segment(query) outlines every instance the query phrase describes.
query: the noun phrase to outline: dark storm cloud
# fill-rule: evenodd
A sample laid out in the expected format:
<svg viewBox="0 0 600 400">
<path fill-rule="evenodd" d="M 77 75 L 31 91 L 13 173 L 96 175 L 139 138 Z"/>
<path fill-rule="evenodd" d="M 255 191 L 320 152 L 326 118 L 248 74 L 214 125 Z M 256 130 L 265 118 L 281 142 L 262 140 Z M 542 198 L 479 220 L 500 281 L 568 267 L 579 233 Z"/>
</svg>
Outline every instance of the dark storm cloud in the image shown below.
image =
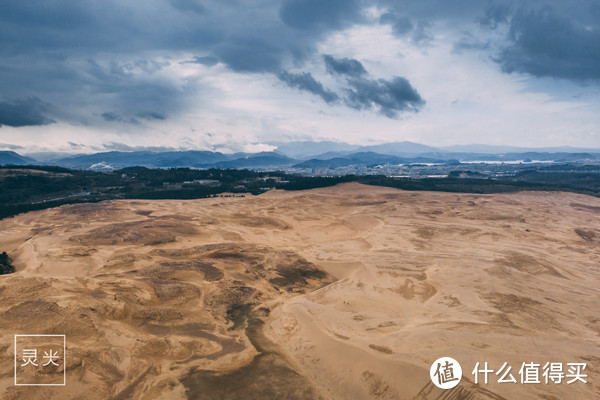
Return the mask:
<svg viewBox="0 0 600 400">
<path fill-rule="evenodd" d="M 336 74 L 347 75 L 352 77 L 356 77 L 361 76 L 367 74 L 367 72 L 363 65 L 357 60 L 348 58 L 337 59 L 330 55 L 324 55 L 323 58 L 325 62 L 327 71 L 331 74 L 335 75 Z"/>
<path fill-rule="evenodd" d="M 354 0 L 285 0 L 282 5 L 280 11 L 280 17 L 290 27 L 300 30 L 323 30 L 327 31 L 341 28 L 349 24 L 362 20 L 362 5 L 360 1 Z"/>
<path fill-rule="evenodd" d="M 324 88 L 322 84 L 315 79 L 310 73 L 290 73 L 286 71 L 282 71 L 278 76 L 280 80 L 290 87 L 310 92 L 322 98 L 327 103 L 333 103 L 338 101 L 339 99 L 338 95 Z"/>
<path fill-rule="evenodd" d="M 123 118 L 119 115 L 117 113 L 111 112 L 106 112 L 101 114 L 102 118 L 106 121 L 111 122 L 120 121 L 118 122 L 123 122 Z"/>
<path fill-rule="evenodd" d="M 5 125 L 15 127 L 42 125 L 44 125 L 56 122 L 45 115 L 49 106 L 36 97 L 30 97 L 26 99 L 18 99 L 10 101 L 0 101 L 0 126 Z"/>
<path fill-rule="evenodd" d="M 210 47 L 215 56 L 236 72 L 263 72 L 278 73 L 282 68 L 284 61 L 302 62 L 315 51 L 315 45 L 330 32 L 344 28 L 363 20 L 361 2 L 354 0 L 287 0 L 282 3 L 277 1 L 261 3 L 262 8 L 252 6 L 245 9 L 241 7 L 242 12 L 235 21 L 225 21 L 227 28 L 221 23 L 217 29 L 224 31 L 225 37 L 215 43 Z M 275 15 L 269 8 L 280 8 Z"/>
<path fill-rule="evenodd" d="M 374 79 L 366 78 L 369 74 L 362 64 L 357 60 L 349 58 L 343 58 L 337 59 L 330 55 L 324 55 L 323 59 L 327 70 L 330 74 L 338 78 L 338 82 L 343 88 L 339 94 L 326 89 L 309 73 L 291 73 L 284 71 L 279 74 L 279 78 L 289 86 L 310 92 L 321 97 L 328 104 L 334 104 L 341 100 L 347 107 L 357 110 L 375 110 L 389 118 L 396 118 L 399 113 L 407 111 L 418 112 L 425 103 L 417 91 L 412 86 L 408 80 L 402 77 L 394 77 L 390 80 L 382 79 Z"/>
<path fill-rule="evenodd" d="M 395 77 L 390 80 L 381 79 L 375 80 L 360 78 L 349 79 L 348 83 L 350 87 L 346 90 L 346 96 L 345 101 L 348 106 L 357 110 L 370 109 L 374 108 L 384 115 L 390 118 L 396 118 L 399 112 L 408 111 L 418 111 L 425 103 L 419 94 L 412 86 L 407 79 L 400 77 Z"/>
<path fill-rule="evenodd" d="M 0 59 L 1 76 L 0 81 L 0 91 L 11 95 L 40 96 L 54 105 L 45 115 L 50 119 L 57 119 L 86 124 L 94 124 L 98 121 L 105 121 L 136 122 L 134 117 L 139 114 L 156 115 L 168 115 L 175 112 L 181 107 L 186 88 L 177 87 L 177 83 L 160 77 L 159 72 L 162 68 L 158 62 L 143 60 L 124 63 L 113 61 L 100 64 L 95 59 L 75 60 L 63 60 L 49 57 L 38 62 L 26 62 L 21 57 L 17 59 Z M 98 120 L 93 109 L 109 109 L 108 114 Z M 119 110 L 120 118 L 111 118 L 110 113 L 111 109 Z"/>
<path fill-rule="evenodd" d="M 0 93 L 10 98 L 37 96 L 54 104 L 52 118 L 87 124 L 110 121 L 135 123 L 143 120 L 139 113 L 153 112 L 168 118 L 186 106 L 186 96 L 197 90 L 193 81 L 160 78 L 161 65 L 154 62 L 161 53 L 167 57 L 177 53 L 210 54 L 191 61 L 209 67 L 221 62 L 235 72 L 271 73 L 277 75 L 287 63 L 301 64 L 314 53 L 317 43 L 332 31 L 344 28 L 362 20 L 362 4 L 354 0 L 265 0 L 258 2 L 224 2 L 213 0 L 165 0 L 153 2 L 107 0 L 102 2 L 86 2 L 78 0 L 30 0 L 4 2 L 0 14 Z"/>
<path fill-rule="evenodd" d="M 281 69 L 281 64 L 287 51 L 286 48 L 277 43 L 270 42 L 260 37 L 239 37 L 232 41 L 219 44 L 212 49 L 216 55 L 232 69 L 239 72 L 273 72 Z"/>
<path fill-rule="evenodd" d="M 110 122 L 121 122 L 139 124 L 139 119 L 150 120 L 164 120 L 168 114 L 176 111 L 181 105 L 181 97 L 185 95 L 173 82 L 155 77 L 154 73 L 166 66 L 161 63 L 151 62 L 140 60 L 129 63 L 119 63 L 113 62 L 106 65 L 101 65 L 93 60 L 89 60 L 78 65 L 79 70 L 89 89 L 94 92 L 98 99 L 98 103 L 104 104 L 113 109 L 101 115 L 104 120 Z M 83 97 L 86 92 L 76 95 Z"/>
<path fill-rule="evenodd" d="M 373 79 L 367 78 L 368 72 L 358 60 L 347 58 L 337 59 L 330 55 L 323 55 L 327 71 L 332 75 L 345 78 L 345 87 L 343 91 L 343 100 L 345 105 L 356 110 L 374 109 L 389 118 L 396 118 L 400 112 L 407 111 L 417 112 L 425 102 L 407 79 L 400 77 L 394 77 L 390 80 L 382 79 Z"/>
<path fill-rule="evenodd" d="M 152 115 L 169 118 L 184 110 L 189 97 L 201 91 L 193 79 L 176 77 L 163 73 L 169 65 L 168 59 L 197 54 L 205 54 L 189 61 L 209 67 L 221 63 L 234 72 L 277 74 L 290 67 L 301 68 L 315 55 L 319 44 L 333 32 L 358 24 L 375 23 L 390 24 L 394 35 L 408 37 L 416 46 L 434 43 L 437 30 L 444 26 L 461 27 L 478 21 L 486 29 L 510 23 L 510 32 L 497 59 L 504 71 L 582 80 L 598 78 L 599 8 L 596 0 L 520 0 L 484 2 L 477 0 L 406 0 L 282 0 L 240 1 L 196 0 L 116 1 L 91 2 L 78 0 L 3 1 L 0 14 L 0 92 L 6 99 L 2 107 L 21 107 L 12 124 L 28 121 L 34 125 L 59 120 L 88 124 L 112 122 L 144 123 Z M 314 92 L 331 104 L 335 94 L 306 80 L 298 79 L 293 87 Z M 475 40 L 465 40 L 454 48 L 458 51 L 470 49 L 490 51 Z M 365 8 L 374 5 L 384 12 L 380 20 L 373 23 L 366 15 Z M 357 100 L 355 106 L 396 110 L 395 106 L 383 107 L 374 101 L 363 103 Z M 13 99 L 42 99 L 53 106 L 42 110 L 30 100 Z M 364 78 L 365 74 L 354 64 L 346 73 Z M 341 73 L 341 66 L 328 63 L 328 71 Z M 545 3 L 551 5 L 553 11 L 540 11 Z M 389 87 L 379 81 L 372 81 L 384 88 Z M 523 11 L 524 5 L 535 11 Z M 358 100 L 360 90 L 353 89 Z"/>
<path fill-rule="evenodd" d="M 414 28 L 412 21 L 407 16 L 397 15 L 391 12 L 383 14 L 380 18 L 380 22 L 384 24 L 390 24 L 392 27 L 392 32 L 397 36 L 403 36 L 409 34 Z"/>
<path fill-rule="evenodd" d="M 403 1 L 391 0 L 378 0 L 378 4 L 385 12 L 379 17 L 379 23 L 391 26 L 393 34 L 398 37 L 408 39 L 417 45 L 429 45 L 434 41 L 436 30 L 441 26 L 466 26 L 482 16 L 486 2 L 479 0 L 454 0 L 450 2 L 445 0 L 407 0 Z"/>
<path fill-rule="evenodd" d="M 482 16 L 489 1 L 481 0 L 405 0 L 401 1 L 395 0 L 378 0 L 377 5 L 393 18 L 384 23 L 388 23 L 393 22 L 395 18 L 404 17 L 409 18 L 412 22 L 420 20 L 428 21 L 434 23 L 438 21 L 451 22 L 456 24 L 474 21 Z M 499 3 L 509 3 L 521 1 L 534 2 L 544 0 L 490 0 Z M 551 1 L 562 1 L 560 0 L 548 0 Z"/>
<path fill-rule="evenodd" d="M 548 77 L 568 79 L 574 81 L 600 81 L 600 3 L 596 0 L 491 0 L 487 2 L 475 0 L 459 0 L 451 2 L 439 0 L 402 1 L 380 0 L 379 4 L 386 8 L 386 12 L 380 17 L 380 23 L 391 25 L 393 35 L 410 39 L 417 45 L 430 43 L 435 37 L 436 30 L 441 26 L 466 27 L 478 23 L 484 30 L 467 32 L 454 45 L 453 52 L 458 53 L 467 50 L 481 51 L 493 56 L 505 73 L 517 72 L 529 74 L 538 77 Z M 501 26 L 508 26 L 508 35 L 491 46 L 485 37 L 485 29 L 494 30 Z M 491 54 L 493 48 L 500 49 L 495 54 Z"/>
<path fill-rule="evenodd" d="M 511 12 L 511 5 L 506 2 L 502 2 L 490 1 L 486 7 L 484 13 L 482 17 L 478 18 L 479 23 L 483 26 L 495 29 L 498 25 L 503 23 L 507 23 Z"/>
<path fill-rule="evenodd" d="M 509 44 L 504 48 L 496 59 L 504 72 L 523 72 L 539 77 L 546 77 L 564 78 L 577 81 L 584 81 L 589 80 L 600 81 L 600 24 L 597 20 L 595 24 L 581 24 L 548 6 L 537 10 L 519 9 L 511 19 L 508 37 Z"/>
<path fill-rule="evenodd" d="M 3 30 L 0 36 L 0 54 L 29 54 L 39 52 L 58 57 L 88 56 L 92 57 L 100 52 L 129 55 L 153 50 L 178 51 L 202 50 L 209 53 L 224 53 L 234 71 L 239 64 L 243 70 L 274 71 L 285 56 L 300 59 L 309 54 L 316 41 L 332 30 L 341 29 L 361 19 L 361 5 L 355 0 L 296 0 L 281 2 L 277 0 L 267 0 L 259 2 L 224 2 L 213 0 L 167 0 L 153 2 L 151 6 L 146 2 L 140 1 L 124 2 L 109 0 L 98 3 L 89 3 L 76 0 L 58 0 L 50 3 L 43 0 L 29 0 L 25 2 L 10 1 L 3 5 L 0 21 Z M 240 59 L 251 55 L 248 49 L 254 49 L 263 56 L 242 64 Z M 255 61 L 257 66 L 248 66 Z M 269 65 L 265 58 L 275 65 Z"/>
</svg>

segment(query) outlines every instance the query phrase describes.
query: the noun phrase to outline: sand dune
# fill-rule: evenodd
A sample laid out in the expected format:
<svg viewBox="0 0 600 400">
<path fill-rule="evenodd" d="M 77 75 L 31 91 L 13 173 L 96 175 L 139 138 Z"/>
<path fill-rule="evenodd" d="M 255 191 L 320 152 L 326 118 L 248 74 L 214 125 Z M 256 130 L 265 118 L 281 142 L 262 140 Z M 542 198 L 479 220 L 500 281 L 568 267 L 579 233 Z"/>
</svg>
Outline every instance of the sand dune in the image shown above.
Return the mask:
<svg viewBox="0 0 600 400">
<path fill-rule="evenodd" d="M 2 399 L 197 399 L 587 399 L 598 398 L 600 379 L 600 199 L 569 193 L 526 192 L 511 194 L 483 195 L 418 192 L 345 184 L 336 187 L 297 192 L 271 191 L 257 197 L 151 201 L 114 201 L 66 206 L 22 215 L 0 221 L 0 248 L 13 257 L 17 273 L 0 277 L 0 370 L 0 391 Z M 67 387 L 13 387 L 13 335 L 21 333 L 56 333 L 67 335 Z M 471 372 L 476 362 L 487 362 L 496 368 L 509 361 L 516 377 L 522 362 L 587 362 L 587 384 L 502 384 L 474 385 Z M 454 390 L 443 391 L 430 384 L 429 365 L 443 355 L 460 361 L 465 378 Z"/>
</svg>

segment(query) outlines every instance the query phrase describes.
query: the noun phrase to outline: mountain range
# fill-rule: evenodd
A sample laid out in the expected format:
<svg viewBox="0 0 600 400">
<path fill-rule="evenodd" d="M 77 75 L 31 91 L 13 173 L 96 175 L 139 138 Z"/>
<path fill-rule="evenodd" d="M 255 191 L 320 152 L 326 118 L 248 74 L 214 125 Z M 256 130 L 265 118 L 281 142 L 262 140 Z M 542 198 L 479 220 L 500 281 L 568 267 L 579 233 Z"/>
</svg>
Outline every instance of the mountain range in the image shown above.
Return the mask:
<svg viewBox="0 0 600 400">
<path fill-rule="evenodd" d="M 245 153 L 241 152 L 229 154 L 210 151 L 112 151 L 89 154 L 67 155 L 37 153 L 33 157 L 21 155 L 13 151 L 0 151 L 0 165 L 55 165 L 78 169 L 110 170 L 132 166 L 167 168 L 171 167 L 268 169 L 293 167 L 300 168 L 332 168 L 353 165 L 377 165 L 411 163 L 451 163 L 481 161 L 499 162 L 520 161 L 562 161 L 566 162 L 585 161 L 600 162 L 600 149 L 588 149 L 561 147 L 533 149 L 503 146 L 473 145 L 438 148 L 410 142 L 397 142 L 366 146 L 327 141 L 317 142 L 303 141 L 301 142 L 278 142 L 268 143 L 278 148 L 272 152 Z"/>
<path fill-rule="evenodd" d="M 23 165 L 36 163 L 37 160 L 32 158 L 23 156 L 13 151 L 0 151 L 0 165 L 5 165 L 9 164 L 14 165 Z"/>
</svg>

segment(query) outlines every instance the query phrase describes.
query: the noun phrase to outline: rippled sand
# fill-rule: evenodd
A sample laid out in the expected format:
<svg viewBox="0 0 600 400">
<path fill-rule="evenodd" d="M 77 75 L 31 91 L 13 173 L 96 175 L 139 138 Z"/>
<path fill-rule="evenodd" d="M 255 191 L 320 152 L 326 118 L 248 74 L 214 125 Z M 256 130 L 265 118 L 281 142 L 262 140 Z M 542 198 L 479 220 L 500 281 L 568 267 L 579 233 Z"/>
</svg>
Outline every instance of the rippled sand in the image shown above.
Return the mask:
<svg viewBox="0 0 600 400">
<path fill-rule="evenodd" d="M 181 398 L 222 399 L 591 399 L 600 392 L 600 199 L 576 194 L 535 192 L 489 195 L 413 192 L 353 184 L 296 192 L 272 191 L 258 197 L 154 201 L 127 200 L 65 206 L 0 220 L 0 250 L 8 251 L 18 271 L 14 275 L 0 276 L 0 397 L 10 399 L 177 399 Z M 67 336 L 67 387 L 13 387 L 13 334 L 55 333 Z M 522 362 L 587 363 L 588 384 L 503 384 L 473 385 L 472 369 L 479 360 L 497 369 L 506 361 L 517 379 Z M 429 365 L 443 355 L 459 360 L 465 377 L 457 388 L 445 392 L 433 387 L 429 378 Z"/>
</svg>

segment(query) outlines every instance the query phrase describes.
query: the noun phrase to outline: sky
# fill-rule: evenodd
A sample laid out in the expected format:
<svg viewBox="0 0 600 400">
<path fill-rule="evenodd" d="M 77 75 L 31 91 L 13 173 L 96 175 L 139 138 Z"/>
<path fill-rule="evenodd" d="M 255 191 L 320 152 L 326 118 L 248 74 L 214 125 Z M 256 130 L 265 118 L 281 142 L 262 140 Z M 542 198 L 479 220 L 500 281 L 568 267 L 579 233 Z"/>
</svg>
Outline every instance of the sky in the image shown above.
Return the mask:
<svg viewBox="0 0 600 400">
<path fill-rule="evenodd" d="M 364 145 L 407 140 L 433 146 L 480 144 L 537 147 L 565 146 L 600 148 L 600 0 L 406 0 L 258 0 L 254 1 L 178 0 L 27 0 L 3 0 L 0 11 L 0 150 L 12 150 L 23 154 L 50 151 L 77 153 L 117 150 L 201 149 L 226 152 L 275 150 L 270 143 L 280 141 L 330 140 Z"/>
</svg>

